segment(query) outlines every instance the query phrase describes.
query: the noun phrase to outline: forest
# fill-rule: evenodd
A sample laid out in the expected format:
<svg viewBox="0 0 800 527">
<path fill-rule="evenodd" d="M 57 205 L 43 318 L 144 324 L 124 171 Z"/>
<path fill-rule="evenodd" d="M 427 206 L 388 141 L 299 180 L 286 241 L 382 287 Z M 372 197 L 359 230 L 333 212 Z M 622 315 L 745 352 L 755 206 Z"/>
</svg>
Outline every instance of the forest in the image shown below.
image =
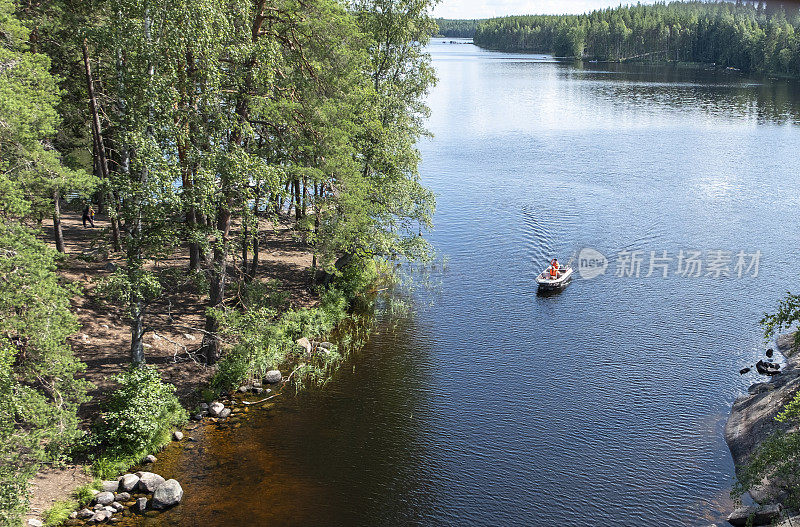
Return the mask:
<svg viewBox="0 0 800 527">
<path fill-rule="evenodd" d="M 436 21 L 438 28 L 437 36 L 456 38 L 471 38 L 474 36 L 477 26 L 486 20 L 480 19 L 451 19 L 437 18 Z"/>
<path fill-rule="evenodd" d="M 607 61 L 640 61 L 713 63 L 720 67 L 736 68 L 745 72 L 793 77 L 800 77 L 800 42 L 797 33 L 800 28 L 800 13 L 794 4 L 774 6 L 763 3 L 695 2 L 671 2 L 646 5 L 624 6 L 595 11 L 582 15 L 549 16 L 513 16 L 488 20 L 477 27 L 474 38 L 476 45 L 493 50 L 551 53 L 557 56 Z"/>
<path fill-rule="evenodd" d="M 0 525 L 17 525 L 28 508 L 29 480 L 41 468 L 79 459 L 93 465 L 94 475 L 110 479 L 154 449 L 186 415 L 170 385 L 147 362 L 155 316 L 172 322 L 174 299 L 194 299 L 202 323 L 192 330 L 203 337 L 189 358 L 212 372 L 209 390 L 220 392 L 292 360 L 300 336 L 325 337 L 347 314 L 350 305 L 381 277 L 391 277 L 394 261 L 428 260 L 432 251 L 422 236 L 431 226 L 435 198 L 419 181 L 417 144 L 428 111 L 424 99 L 435 78 L 424 46 L 436 29 L 427 0 L 229 0 L 177 0 L 159 3 L 146 0 L 0 0 L 0 313 Z M 88 293 L 61 271 L 72 264 L 84 275 L 108 271 L 93 290 L 91 302 L 102 310 L 119 309 L 126 334 L 109 352 L 131 366 L 108 389 L 93 387 L 82 375 L 87 366 L 71 345 L 79 328 L 77 302 Z M 260 261 L 281 220 L 289 225 L 289 241 L 313 255 L 301 287 L 313 297 L 305 308 L 274 300 L 282 295 Z M 99 222 L 88 249 L 70 255 L 64 218 L 83 213 L 84 227 L 96 209 Z M 324 358 L 305 358 L 292 375 L 314 379 L 341 355 L 329 352 Z M 100 414 L 80 415 L 92 392 L 100 399 Z"/>
</svg>

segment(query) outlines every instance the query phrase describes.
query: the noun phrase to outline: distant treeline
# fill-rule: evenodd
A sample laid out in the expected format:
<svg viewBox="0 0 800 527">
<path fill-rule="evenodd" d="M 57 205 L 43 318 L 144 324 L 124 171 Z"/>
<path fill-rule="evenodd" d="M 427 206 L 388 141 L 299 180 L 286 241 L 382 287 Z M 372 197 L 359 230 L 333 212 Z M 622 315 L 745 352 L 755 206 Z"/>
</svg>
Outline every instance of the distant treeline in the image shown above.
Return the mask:
<svg viewBox="0 0 800 527">
<path fill-rule="evenodd" d="M 768 9 L 763 3 L 691 2 L 672 2 L 668 4 L 640 5 L 599 10 L 584 15 L 542 16 L 518 16 L 490 19 L 479 25 L 474 36 L 475 43 L 481 47 L 498 50 L 552 53 L 558 56 L 614 61 L 640 60 L 701 62 L 736 68 L 746 72 L 778 74 L 796 77 L 800 76 L 800 14 L 796 6 Z"/>
<path fill-rule="evenodd" d="M 476 31 L 477 26 L 487 20 L 484 19 L 468 19 L 460 20 L 439 18 L 435 20 L 439 28 L 437 36 L 441 36 L 455 38 L 472 38 Z"/>
</svg>

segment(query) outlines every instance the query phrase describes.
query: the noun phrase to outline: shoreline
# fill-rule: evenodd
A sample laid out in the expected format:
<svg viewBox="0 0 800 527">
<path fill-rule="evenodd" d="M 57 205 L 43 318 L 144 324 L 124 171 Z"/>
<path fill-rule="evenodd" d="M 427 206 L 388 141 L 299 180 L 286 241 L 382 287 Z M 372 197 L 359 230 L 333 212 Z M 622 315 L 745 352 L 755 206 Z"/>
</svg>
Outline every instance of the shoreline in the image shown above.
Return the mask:
<svg viewBox="0 0 800 527">
<path fill-rule="evenodd" d="M 778 422 L 775 418 L 784 404 L 791 399 L 800 387 L 800 354 L 794 351 L 794 333 L 780 335 L 775 340 L 776 350 L 786 358 L 786 363 L 781 372 L 765 381 L 752 384 L 748 389 L 748 393 L 737 398 L 732 405 L 730 413 L 725 425 L 724 437 L 733 459 L 737 478 L 740 476 L 740 468 L 747 463 L 763 442 L 776 432 L 792 430 L 792 425 Z M 772 510 L 780 513 L 779 522 L 781 527 L 800 524 L 800 514 L 796 511 L 781 510 L 783 498 L 781 489 L 777 482 L 764 478 L 761 485 L 748 489 L 747 494 L 760 506 L 741 507 L 731 513 L 728 521 L 732 523 L 730 518 L 738 514 L 745 518 L 759 510 Z M 768 521 L 753 522 L 753 525 L 772 524 Z"/>
<path fill-rule="evenodd" d="M 110 275 L 120 263 L 119 255 L 106 254 L 103 245 L 106 222 L 102 217 L 95 217 L 96 228 L 83 228 L 78 211 L 66 211 L 61 215 L 67 252 L 65 259 L 59 263 L 57 273 L 62 280 L 78 286 L 80 290 L 71 298 L 71 308 L 82 326 L 69 340 L 76 357 L 88 366 L 79 376 L 93 384 L 87 401 L 78 409 L 81 428 L 87 431 L 99 414 L 100 405 L 115 384 L 111 377 L 124 371 L 129 363 L 129 352 L 126 346 L 130 337 L 130 328 L 125 319 L 124 309 L 99 301 L 93 293 L 98 282 Z M 215 369 L 193 360 L 190 351 L 201 343 L 203 325 L 205 304 L 201 295 L 187 283 L 168 294 L 161 302 L 154 304 L 148 318 L 153 329 L 145 338 L 147 362 L 157 368 L 164 382 L 176 387 L 178 398 L 185 409 L 194 410 L 203 400 L 202 391 L 209 387 Z M 293 231 L 288 224 L 272 226 L 275 232 L 262 247 L 260 265 L 263 275 L 277 281 L 279 290 L 286 294 L 286 310 L 315 307 L 320 301 L 307 287 L 313 254 L 301 241 L 293 236 Z M 31 480 L 31 498 L 28 512 L 23 518 L 24 525 L 34 525 L 45 520 L 47 512 L 75 500 L 75 494 L 85 494 L 100 481 L 90 473 L 90 464 L 73 462 L 64 466 L 43 468 Z M 165 261 L 165 267 L 183 269 L 188 263 L 188 252 L 182 246 Z M 43 240 L 53 247 L 52 222 L 44 223 Z M 185 426 L 198 425 L 190 420 Z"/>
</svg>

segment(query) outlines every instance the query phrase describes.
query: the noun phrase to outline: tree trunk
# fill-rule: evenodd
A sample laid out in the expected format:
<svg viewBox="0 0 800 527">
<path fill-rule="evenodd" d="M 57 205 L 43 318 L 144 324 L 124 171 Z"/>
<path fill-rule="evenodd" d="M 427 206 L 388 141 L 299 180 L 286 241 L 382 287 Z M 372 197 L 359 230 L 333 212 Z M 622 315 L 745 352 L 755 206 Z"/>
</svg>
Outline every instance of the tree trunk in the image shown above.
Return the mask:
<svg viewBox="0 0 800 527">
<path fill-rule="evenodd" d="M 301 200 L 300 181 L 295 179 L 293 183 L 294 187 L 295 199 L 295 217 L 298 222 L 302 219 L 303 215 Z"/>
<path fill-rule="evenodd" d="M 225 286 L 227 266 L 228 238 L 231 222 L 231 215 L 227 203 L 219 208 L 217 216 L 217 228 L 220 234 L 213 251 L 212 277 L 209 294 L 209 308 L 216 308 L 220 306 L 224 299 Z M 220 343 L 217 334 L 219 326 L 215 317 L 207 314 L 205 325 L 206 333 L 203 340 L 204 353 L 208 364 L 215 364 L 220 356 Z"/>
<path fill-rule="evenodd" d="M 61 220 L 60 201 L 60 193 L 58 189 L 53 189 L 53 196 L 54 207 L 53 212 L 53 224 L 55 241 L 58 252 L 65 253 L 65 246 L 63 236 Z"/>
<path fill-rule="evenodd" d="M 247 219 L 243 217 L 242 222 L 242 254 L 241 273 L 244 278 L 247 278 L 248 262 L 249 234 L 248 230 Z"/>
<path fill-rule="evenodd" d="M 89 108 L 92 119 L 92 127 L 94 150 L 98 156 L 96 161 L 100 169 L 101 177 L 107 181 L 109 178 L 109 172 L 108 163 L 105 150 L 103 137 L 101 131 L 101 126 L 97 104 L 94 89 L 88 50 L 88 44 L 86 38 L 83 41 L 83 55 L 89 101 Z M 117 203 L 112 194 L 107 195 L 109 206 L 109 217 L 111 225 L 112 235 L 112 245 L 114 251 L 121 251 L 119 225 L 117 218 L 110 212 L 113 204 L 115 212 Z"/>
<path fill-rule="evenodd" d="M 190 271 L 197 271 L 199 268 L 201 257 L 200 245 L 195 242 L 190 242 L 189 249 L 190 260 L 189 267 Z M 197 214 L 195 209 L 192 205 L 187 214 L 187 220 L 189 231 L 192 232 L 196 229 L 197 223 Z"/>
<path fill-rule="evenodd" d="M 256 195 L 254 204 L 255 226 L 255 230 L 252 236 L 252 249 L 253 253 L 250 266 L 247 272 L 247 279 L 251 280 L 255 278 L 257 270 L 259 257 L 259 240 L 260 228 L 258 212 L 260 205 L 260 188 Z"/>
<path fill-rule="evenodd" d="M 144 314 L 144 307 L 142 301 L 133 301 L 131 307 L 131 359 L 133 364 L 141 364 L 145 363 L 145 359 L 143 342 L 144 330 L 143 324 Z"/>
</svg>

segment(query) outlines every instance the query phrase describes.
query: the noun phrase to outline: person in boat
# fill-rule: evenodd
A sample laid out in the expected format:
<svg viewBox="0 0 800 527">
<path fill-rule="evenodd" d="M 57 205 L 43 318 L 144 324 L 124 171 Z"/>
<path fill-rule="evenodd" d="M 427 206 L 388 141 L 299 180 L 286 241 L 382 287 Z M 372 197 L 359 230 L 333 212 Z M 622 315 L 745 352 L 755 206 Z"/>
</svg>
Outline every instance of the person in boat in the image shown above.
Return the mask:
<svg viewBox="0 0 800 527">
<path fill-rule="evenodd" d="M 549 271 L 551 280 L 552 279 L 557 279 L 559 276 L 559 263 L 556 257 L 551 261 L 551 265 Z"/>
</svg>

